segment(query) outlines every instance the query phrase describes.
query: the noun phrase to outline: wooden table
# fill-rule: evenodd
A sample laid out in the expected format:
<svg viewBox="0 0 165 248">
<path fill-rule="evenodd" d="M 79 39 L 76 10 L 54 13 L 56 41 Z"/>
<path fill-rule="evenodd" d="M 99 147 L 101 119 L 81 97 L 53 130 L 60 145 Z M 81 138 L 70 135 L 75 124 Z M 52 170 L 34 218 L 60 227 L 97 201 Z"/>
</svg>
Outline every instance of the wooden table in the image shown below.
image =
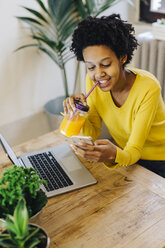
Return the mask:
<svg viewBox="0 0 165 248">
<path fill-rule="evenodd" d="M 98 180 L 98 184 L 68 193 L 58 196 L 50 198 L 42 213 L 41 220 L 41 226 L 45 228 L 51 240 L 50 248 L 141 248 L 163 248 L 165 245 L 165 180 L 161 177 L 137 165 L 130 166 L 125 168 L 110 170 L 101 163 L 89 163 L 82 159 L 81 160 L 94 176 Z M 67 138 L 60 135 L 58 131 L 47 134 L 23 144 L 12 148 L 18 156 L 22 153 L 50 147 L 68 142 Z M 0 161 L 1 168 L 8 166 L 9 162 L 5 155 L 1 152 Z"/>
</svg>

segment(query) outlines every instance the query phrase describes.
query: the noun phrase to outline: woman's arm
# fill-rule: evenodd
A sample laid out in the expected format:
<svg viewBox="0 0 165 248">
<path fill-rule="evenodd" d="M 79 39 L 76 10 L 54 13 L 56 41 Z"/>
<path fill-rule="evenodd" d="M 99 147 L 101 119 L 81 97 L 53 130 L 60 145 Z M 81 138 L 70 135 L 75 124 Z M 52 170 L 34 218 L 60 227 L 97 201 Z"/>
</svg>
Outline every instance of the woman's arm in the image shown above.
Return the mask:
<svg viewBox="0 0 165 248">
<path fill-rule="evenodd" d="M 127 166 L 135 163 L 140 159 L 143 147 L 146 140 L 150 131 L 156 113 L 160 95 L 160 88 L 155 88 L 155 90 L 148 91 L 145 97 L 141 103 L 135 117 L 135 119 L 130 137 L 124 149 L 119 149 L 121 148 L 117 147 L 117 152 L 115 162 L 120 166 Z"/>
</svg>

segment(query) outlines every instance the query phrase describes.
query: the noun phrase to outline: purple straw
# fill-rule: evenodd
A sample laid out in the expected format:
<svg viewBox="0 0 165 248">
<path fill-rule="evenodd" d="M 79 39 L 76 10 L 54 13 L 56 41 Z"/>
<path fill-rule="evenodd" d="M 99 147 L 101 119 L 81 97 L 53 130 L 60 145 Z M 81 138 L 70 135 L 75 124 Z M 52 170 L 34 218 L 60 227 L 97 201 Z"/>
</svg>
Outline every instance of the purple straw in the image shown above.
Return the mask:
<svg viewBox="0 0 165 248">
<path fill-rule="evenodd" d="M 87 98 L 91 93 L 97 85 L 99 82 L 97 81 L 87 94 L 85 97 L 86 100 Z"/>
</svg>

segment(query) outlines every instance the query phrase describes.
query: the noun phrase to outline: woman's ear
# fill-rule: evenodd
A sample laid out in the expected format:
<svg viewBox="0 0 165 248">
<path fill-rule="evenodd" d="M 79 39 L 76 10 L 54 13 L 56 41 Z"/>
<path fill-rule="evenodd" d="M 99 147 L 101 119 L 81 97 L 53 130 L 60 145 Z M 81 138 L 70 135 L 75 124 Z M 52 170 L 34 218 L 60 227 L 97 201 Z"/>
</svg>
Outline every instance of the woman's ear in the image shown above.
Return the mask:
<svg viewBox="0 0 165 248">
<path fill-rule="evenodd" d="M 121 64 L 124 65 L 126 63 L 127 59 L 127 54 L 122 56 L 121 55 L 120 60 Z"/>
</svg>

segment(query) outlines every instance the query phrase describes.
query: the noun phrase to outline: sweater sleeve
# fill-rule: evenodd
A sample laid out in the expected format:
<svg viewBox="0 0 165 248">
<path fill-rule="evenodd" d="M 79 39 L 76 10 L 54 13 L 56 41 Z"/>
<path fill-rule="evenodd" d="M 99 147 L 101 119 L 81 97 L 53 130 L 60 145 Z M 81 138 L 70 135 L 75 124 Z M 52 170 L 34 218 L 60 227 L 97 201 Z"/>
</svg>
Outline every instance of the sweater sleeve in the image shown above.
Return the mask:
<svg viewBox="0 0 165 248">
<path fill-rule="evenodd" d="M 117 147 L 117 152 L 115 162 L 118 164 L 114 167 L 127 166 L 135 163 L 140 159 L 142 150 L 145 142 L 147 138 L 156 113 L 159 98 L 160 94 L 160 88 L 157 87 L 156 89 L 148 91 L 142 101 L 136 114 L 135 120 L 134 123 L 130 137 L 124 149 Z"/>
</svg>

